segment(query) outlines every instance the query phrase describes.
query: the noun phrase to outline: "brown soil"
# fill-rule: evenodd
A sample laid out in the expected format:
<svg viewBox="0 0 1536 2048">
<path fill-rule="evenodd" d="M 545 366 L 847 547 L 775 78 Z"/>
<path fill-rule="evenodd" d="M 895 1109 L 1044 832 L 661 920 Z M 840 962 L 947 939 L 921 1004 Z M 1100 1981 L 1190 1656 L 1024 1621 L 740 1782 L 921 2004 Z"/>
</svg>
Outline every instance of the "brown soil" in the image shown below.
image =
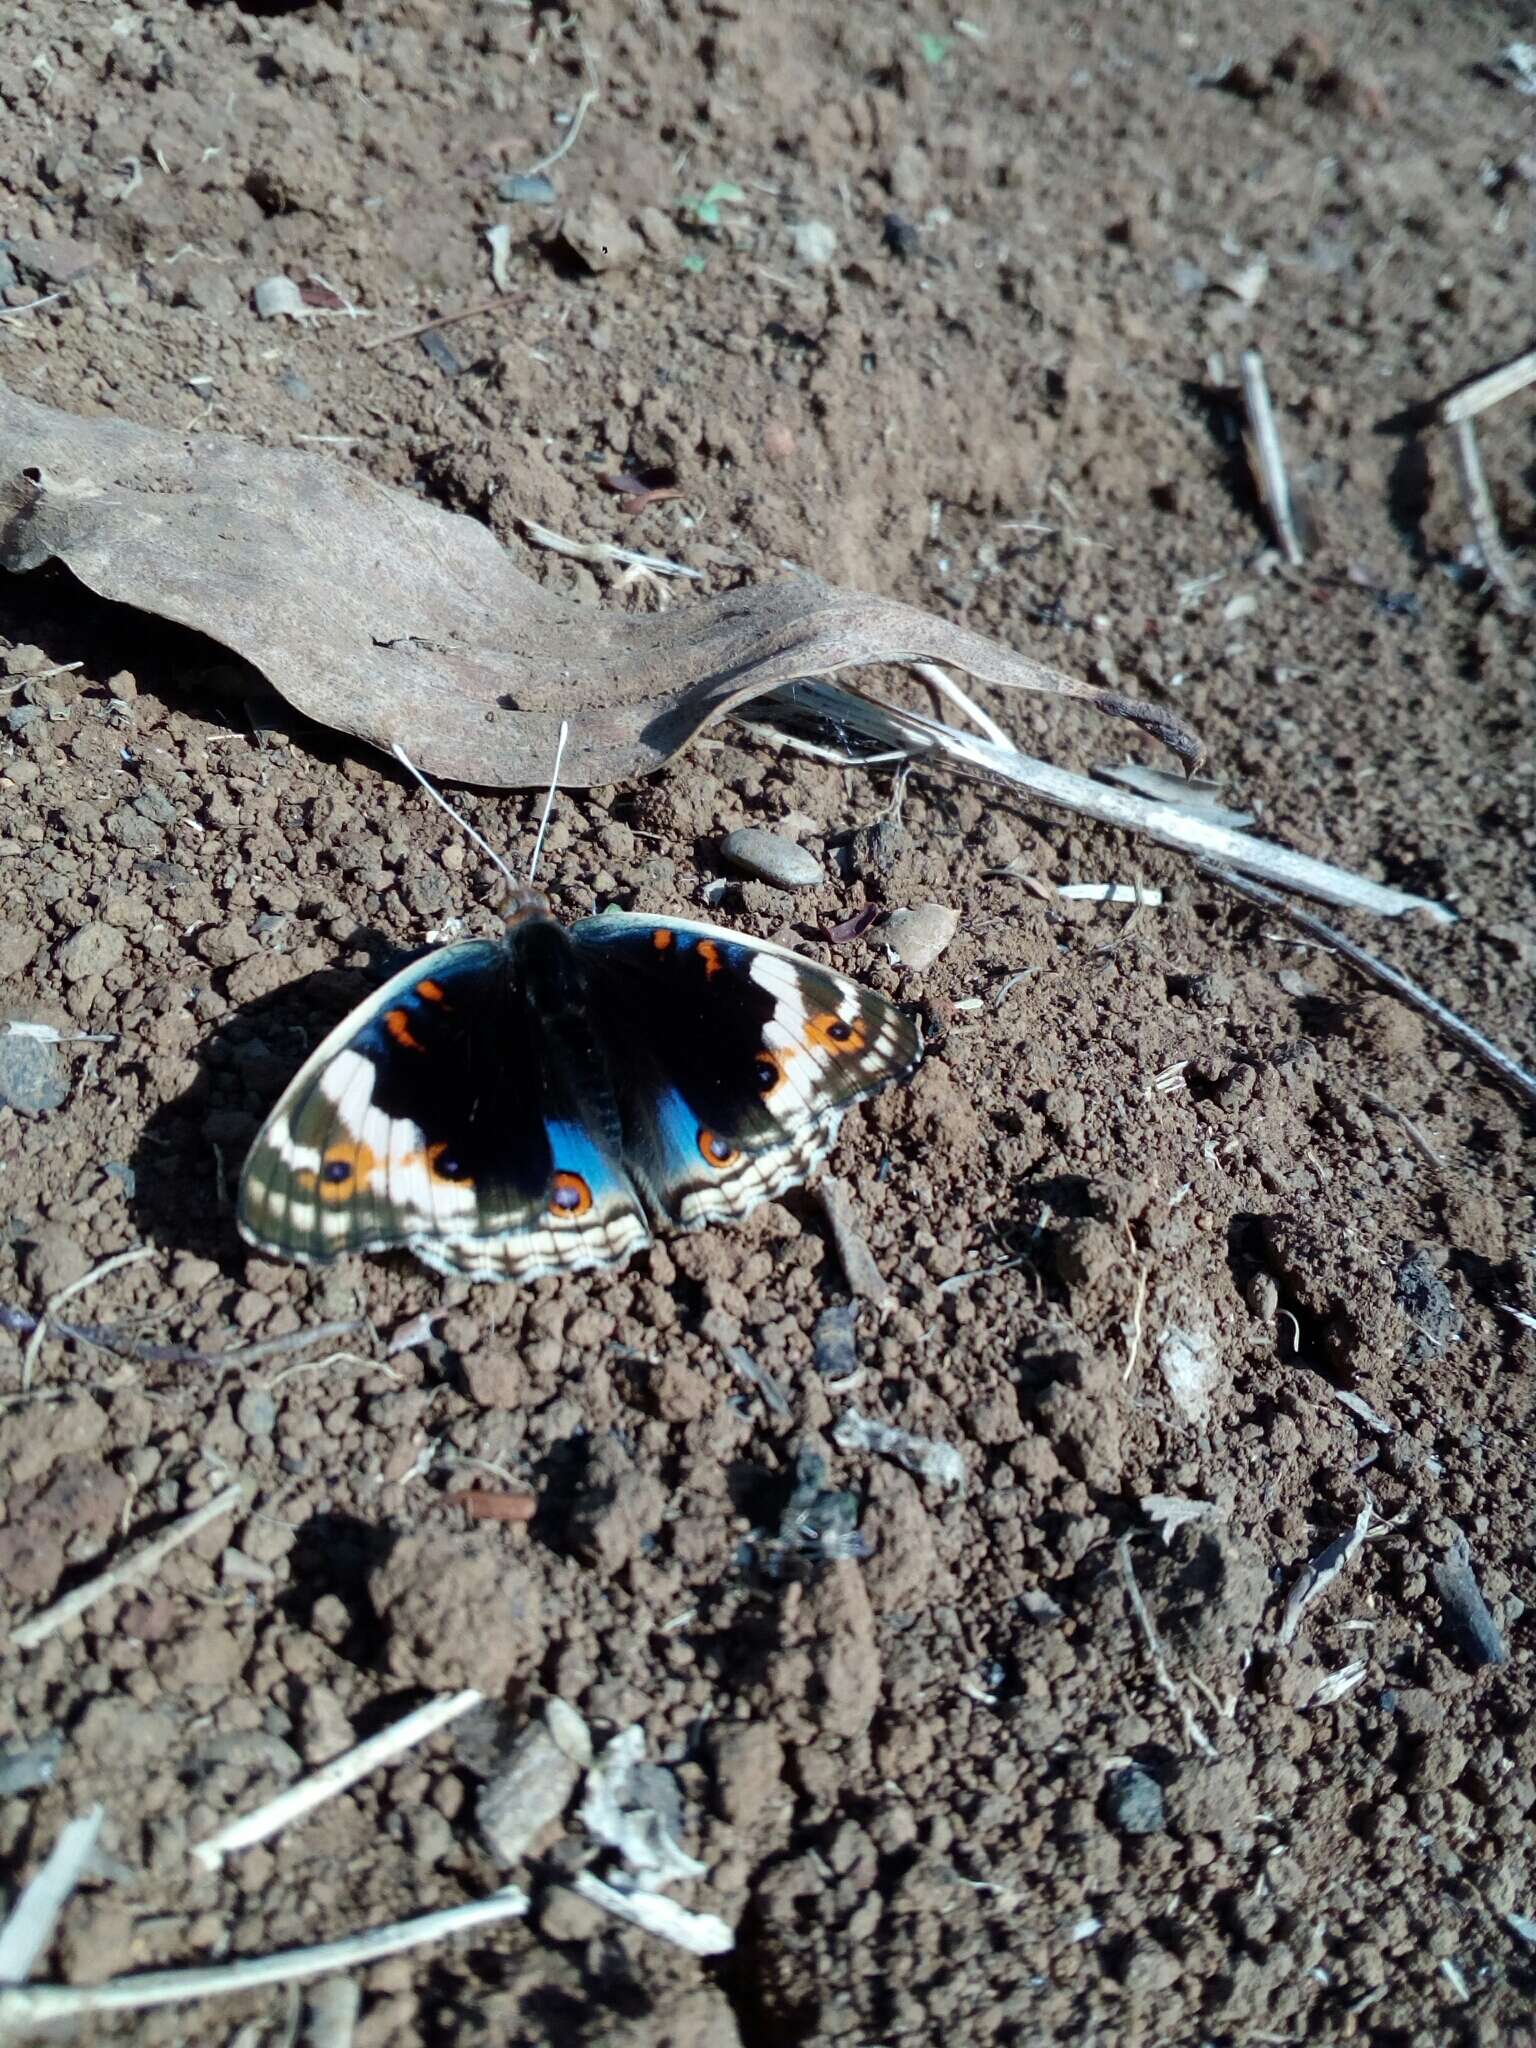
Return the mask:
<svg viewBox="0 0 1536 2048">
<path fill-rule="evenodd" d="M 819 1204 L 803 1194 L 606 1275 L 475 1290 L 384 1259 L 310 1275 L 242 1252 L 229 1201 L 244 1143 L 297 1061 L 394 949 L 491 915 L 475 857 L 402 777 L 294 720 L 219 654 L 42 573 L 0 589 L 0 1006 L 74 1033 L 34 1111 L 0 1108 L 0 1475 L 6 1629 L 238 1475 L 252 1503 L 44 1646 L 0 1663 L 0 1748 L 62 1743 L 52 1783 L 0 1797 L 0 1860 L 14 1885 L 90 1801 L 107 1805 L 105 1843 L 38 1974 L 70 1981 L 323 1939 L 492 1890 L 470 1766 L 448 1734 L 212 1877 L 188 1843 L 438 1687 L 482 1683 L 527 1717 L 553 1693 L 606 1734 L 637 1719 L 677 1782 L 706 1879 L 680 1895 L 736 1926 L 735 1954 L 704 1964 L 603 1916 L 568 1887 L 590 1847 L 573 1817 L 523 1866 L 533 1917 L 366 1970 L 358 2044 L 1365 2041 L 1382 2046 L 1530 2038 L 1536 1845 L 1529 1431 L 1535 1341 L 1528 1124 L 1464 1057 L 1320 952 L 1144 844 L 920 773 L 889 869 L 842 850 L 890 789 L 723 726 L 652 782 L 561 802 L 546 865 L 562 913 L 605 901 L 696 916 L 722 830 L 791 814 L 837 881 L 812 894 L 734 887 L 719 914 L 752 933 L 801 935 L 871 900 L 958 908 L 961 935 L 923 976 L 891 966 L 874 930 L 838 958 L 924 1012 L 933 1050 L 915 1083 L 850 1119 L 836 1158 L 897 1301 L 859 1314 L 857 1390 L 828 1389 L 811 1331 L 848 1294 Z M 1486 70 L 1511 31 L 1501 10 L 1304 5 L 1270 27 L 1231 5 L 968 9 L 985 40 L 902 4 L 644 7 L 85 5 L 13 8 L 0 32 L 6 304 L 69 293 L 0 327 L 0 378 L 53 406 L 310 446 L 485 519 L 535 574 L 603 605 L 659 600 L 524 544 L 519 519 L 680 557 L 721 589 L 790 561 L 964 618 L 1059 665 L 1164 701 L 1202 733 L 1221 781 L 1275 837 L 1455 903 L 1459 924 L 1358 925 L 1359 935 L 1531 1061 L 1532 640 L 1456 561 L 1467 536 L 1444 458 L 1400 416 L 1529 341 L 1533 104 Z M 1320 535 L 1303 571 L 1277 571 L 1208 362 L 1260 344 Z M 744 1546 L 780 1514 L 803 1446 L 856 1498 L 870 1557 L 775 1580 Z M 276 1993 L 86 2025 L 79 2038 L 159 2043 L 289 2040 L 290 2005 Z M 833 1440 L 848 1403 L 961 1450 L 966 1482 L 948 1491 Z M 1532 531 L 1530 405 L 1515 400 L 1485 422 L 1484 449 L 1510 539 Z M 100 1259 L 152 1246 L 63 1310 L 99 1337 L 42 1345 L 35 1398 L 16 1400 L 27 1315 Z M 1085 767 L 1124 744 L 1085 713 L 992 698 L 1024 745 Z M 496 199 L 496 182 L 554 147 L 587 51 L 601 88 L 544 208 Z M 1370 1495 L 1376 1533 L 1280 1648 L 1285 1598 Z M 1440 1596 L 1457 1530 L 1509 1657 L 1479 1665 Z M 322 278 L 370 317 L 260 321 L 250 292 L 271 274 Z M 506 306 L 421 340 L 364 345 L 488 294 L 485 228 L 505 219 L 515 241 Z M 995 872 L 1012 862 L 1039 879 L 1156 883 L 1161 909 L 1060 905 Z M 469 1520 L 455 1491 L 511 1485 L 539 1496 L 532 1526 Z M 231 1369 L 186 1360 L 363 1317 L 369 1326 Z M 672 478 L 684 493 L 627 516 L 594 479 L 619 468 Z M 526 848 L 529 804 L 466 799 L 500 846 Z M 1122 1571 L 1122 1537 L 1178 1693 L 1161 1690 Z M 1146 1495 L 1214 1503 L 1163 1546 Z M 784 1418 L 729 1363 L 737 1345 L 785 1391 Z M 1220 288 L 1261 252 L 1271 268 L 1256 306 Z M 793 226 L 835 229 L 831 264 L 806 266 Z M 385 1336 L 427 1310 L 431 1330 L 385 1361 Z M 1357 1659 L 1362 1680 L 1326 1705 L 1316 1686 Z M 729 181 L 714 229 L 685 208 Z"/>
</svg>

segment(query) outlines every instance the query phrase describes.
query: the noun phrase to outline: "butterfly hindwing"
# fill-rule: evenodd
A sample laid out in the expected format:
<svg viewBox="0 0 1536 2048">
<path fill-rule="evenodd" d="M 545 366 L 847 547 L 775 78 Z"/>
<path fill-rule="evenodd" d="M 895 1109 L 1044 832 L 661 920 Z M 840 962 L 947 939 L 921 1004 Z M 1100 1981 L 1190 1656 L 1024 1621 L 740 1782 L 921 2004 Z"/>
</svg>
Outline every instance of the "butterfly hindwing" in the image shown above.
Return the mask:
<svg viewBox="0 0 1536 2048">
<path fill-rule="evenodd" d="M 248 1241 L 269 1252 L 305 1261 L 328 1260 L 343 1252 L 407 1247 L 442 1273 L 526 1279 L 548 1272 L 615 1263 L 649 1240 L 645 1215 L 621 1161 L 619 1129 L 604 1088 L 584 1086 L 594 1056 L 560 968 L 570 945 L 559 928 L 542 919 L 539 936 L 453 945 L 416 961 L 350 1014 L 312 1055 L 274 1109 L 250 1150 L 242 1177 L 238 1222 Z"/>
<path fill-rule="evenodd" d="M 588 979 L 596 1019 L 625 1049 L 615 1074 L 629 1169 L 654 1207 L 684 1229 L 737 1216 L 803 1180 L 832 1147 L 845 1108 L 913 1070 L 922 1053 L 916 1024 L 883 997 L 798 954 L 702 923 L 610 913 L 573 926 L 570 938 L 589 960 Z"/>
</svg>

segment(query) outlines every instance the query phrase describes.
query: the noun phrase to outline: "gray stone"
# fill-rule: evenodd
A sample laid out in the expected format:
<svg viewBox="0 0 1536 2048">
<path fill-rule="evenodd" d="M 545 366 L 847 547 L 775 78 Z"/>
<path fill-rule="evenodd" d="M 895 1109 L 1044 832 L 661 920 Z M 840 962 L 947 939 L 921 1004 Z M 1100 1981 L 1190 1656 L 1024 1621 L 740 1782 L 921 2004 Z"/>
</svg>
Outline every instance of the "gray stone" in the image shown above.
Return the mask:
<svg viewBox="0 0 1536 2048">
<path fill-rule="evenodd" d="M 260 1387 L 251 1387 L 242 1394 L 236 1404 L 235 1414 L 238 1425 L 248 1437 L 271 1436 L 275 1428 L 277 1411 L 275 1399 L 267 1389 Z"/>
<path fill-rule="evenodd" d="M 721 842 L 720 851 L 723 858 L 738 870 L 769 883 L 788 888 L 816 887 L 826 879 L 821 865 L 811 853 L 790 840 L 758 827 L 745 827 L 727 834 Z"/>
<path fill-rule="evenodd" d="M 14 1033 L 0 1024 L 0 1104 L 6 1104 L 23 1114 L 38 1115 L 55 1109 L 67 1098 L 70 1082 L 69 1067 L 57 1041 Z"/>
<path fill-rule="evenodd" d="M 557 194 L 551 181 L 543 175 L 514 174 L 501 177 L 496 184 L 496 197 L 504 202 L 540 205 L 550 205 L 556 202 Z"/>
<path fill-rule="evenodd" d="M 1112 1822 L 1125 1833 L 1145 1835 L 1161 1832 L 1165 1825 L 1165 1812 L 1162 1788 L 1150 1774 L 1139 1766 L 1131 1765 L 1113 1773 L 1106 1791 L 1107 1811 Z"/>
<path fill-rule="evenodd" d="M 797 224 L 791 229 L 793 252 L 796 260 L 804 266 L 813 268 L 824 267 L 832 262 L 838 244 L 835 230 L 827 223 L 812 220 Z"/>
<path fill-rule="evenodd" d="M 959 922 L 957 913 L 946 906 L 931 903 L 892 912 L 878 934 L 902 964 L 915 970 L 927 969 L 940 956 L 955 936 Z"/>
<path fill-rule="evenodd" d="M 121 930 L 101 922 L 93 922 L 83 926 L 61 945 L 56 956 L 57 964 L 66 981 L 73 983 L 107 973 L 121 961 L 127 949 L 127 942 Z"/>
</svg>

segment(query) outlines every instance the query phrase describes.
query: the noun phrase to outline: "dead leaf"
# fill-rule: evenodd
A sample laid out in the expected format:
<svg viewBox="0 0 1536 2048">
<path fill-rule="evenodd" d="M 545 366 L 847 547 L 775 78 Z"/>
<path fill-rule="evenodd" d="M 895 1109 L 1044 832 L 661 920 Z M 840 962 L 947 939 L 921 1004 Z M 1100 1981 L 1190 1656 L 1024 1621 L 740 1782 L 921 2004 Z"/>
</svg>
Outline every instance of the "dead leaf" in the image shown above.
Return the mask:
<svg viewBox="0 0 1536 2048">
<path fill-rule="evenodd" d="M 562 719 L 571 722 L 563 782 L 581 788 L 654 772 L 704 724 L 782 682 L 879 661 L 937 660 L 990 683 L 1073 697 L 1143 726 L 1189 760 L 1199 747 L 1163 712 L 1113 697 L 949 621 L 893 601 L 833 588 L 807 573 L 640 616 L 578 604 L 529 581 L 485 525 L 385 486 L 321 454 L 260 448 L 233 438 L 156 430 L 113 418 L 78 419 L 0 389 L 0 567 L 20 573 L 57 559 L 94 593 L 193 628 L 245 658 L 300 712 L 388 751 L 401 744 L 430 775 L 492 788 L 544 785 Z"/>
</svg>

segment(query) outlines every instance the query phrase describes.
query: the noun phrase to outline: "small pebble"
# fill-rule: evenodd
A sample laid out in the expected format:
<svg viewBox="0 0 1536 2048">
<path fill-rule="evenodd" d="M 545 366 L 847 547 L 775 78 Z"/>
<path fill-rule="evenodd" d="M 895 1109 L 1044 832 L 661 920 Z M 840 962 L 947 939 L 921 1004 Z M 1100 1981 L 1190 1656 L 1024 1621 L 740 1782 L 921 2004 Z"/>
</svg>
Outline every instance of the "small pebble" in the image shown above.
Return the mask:
<svg viewBox="0 0 1536 2048">
<path fill-rule="evenodd" d="M 903 258 L 909 258 L 918 252 L 920 245 L 920 231 L 899 213 L 891 212 L 884 217 L 882 234 L 884 245 L 891 254 Z"/>
<path fill-rule="evenodd" d="M 1109 1782 L 1106 1795 L 1107 1813 L 1112 1822 L 1126 1834 L 1147 1835 L 1161 1832 L 1166 1824 L 1162 1788 L 1149 1773 L 1137 1765 L 1131 1765 L 1114 1773 Z"/>
<path fill-rule="evenodd" d="M 837 245 L 837 236 L 833 228 L 823 222 L 813 220 L 796 224 L 791 231 L 793 252 L 797 261 L 809 267 L 824 267 L 832 262 Z"/>
<path fill-rule="evenodd" d="M 70 1083 L 69 1066 L 57 1042 L 11 1033 L 0 1024 L 0 1105 L 7 1105 L 25 1115 L 40 1115 L 59 1107 L 67 1097 Z"/>
<path fill-rule="evenodd" d="M 958 914 L 947 906 L 932 903 L 894 911 L 878 934 L 902 965 L 921 971 L 932 965 L 952 941 L 958 928 Z"/>
<path fill-rule="evenodd" d="M 138 692 L 137 680 L 132 672 L 125 670 L 114 673 L 108 679 L 106 685 L 109 696 L 116 701 L 129 702 L 137 698 Z"/>
<path fill-rule="evenodd" d="M 817 1318 L 812 1333 L 813 1357 L 817 1369 L 823 1376 L 834 1379 L 845 1378 L 856 1370 L 858 1363 L 856 1328 L 858 1309 L 854 1302 L 827 1307 Z"/>
<path fill-rule="evenodd" d="M 781 887 L 812 887 L 820 885 L 825 879 L 821 865 L 809 851 L 774 833 L 757 827 L 747 827 L 728 833 L 721 842 L 720 851 L 723 858 L 740 871 Z"/>
<path fill-rule="evenodd" d="M 501 177 L 496 184 L 496 195 L 499 200 L 512 203 L 547 205 L 555 203 L 557 194 L 551 181 L 543 175 L 524 175 L 518 174 Z"/>
<path fill-rule="evenodd" d="M 276 1427 L 277 1409 L 273 1395 L 263 1387 L 253 1387 L 241 1394 L 235 1410 L 237 1424 L 248 1437 L 271 1435 Z"/>
</svg>

